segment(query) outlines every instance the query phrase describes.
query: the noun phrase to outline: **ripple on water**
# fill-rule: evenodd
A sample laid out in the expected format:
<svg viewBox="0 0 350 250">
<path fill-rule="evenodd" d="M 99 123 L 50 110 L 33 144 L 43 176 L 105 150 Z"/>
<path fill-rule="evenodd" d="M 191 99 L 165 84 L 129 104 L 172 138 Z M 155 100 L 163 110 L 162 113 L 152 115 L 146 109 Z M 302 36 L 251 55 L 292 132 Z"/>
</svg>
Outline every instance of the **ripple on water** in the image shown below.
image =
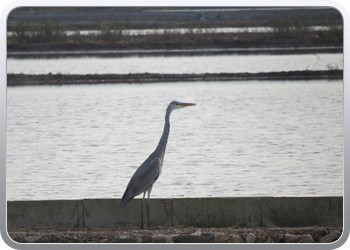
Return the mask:
<svg viewBox="0 0 350 250">
<path fill-rule="evenodd" d="M 155 148 L 162 133 L 165 107 L 173 99 L 198 103 L 193 107 L 176 111 L 171 116 L 171 129 L 162 174 L 152 190 L 152 198 L 255 196 L 319 196 L 343 194 L 343 110 L 342 103 L 343 85 L 341 81 L 298 81 L 272 82 L 179 83 L 134 85 L 95 85 L 9 88 L 7 94 L 7 196 L 10 200 L 70 199 L 95 198 L 120 198 L 132 174 Z"/>
</svg>

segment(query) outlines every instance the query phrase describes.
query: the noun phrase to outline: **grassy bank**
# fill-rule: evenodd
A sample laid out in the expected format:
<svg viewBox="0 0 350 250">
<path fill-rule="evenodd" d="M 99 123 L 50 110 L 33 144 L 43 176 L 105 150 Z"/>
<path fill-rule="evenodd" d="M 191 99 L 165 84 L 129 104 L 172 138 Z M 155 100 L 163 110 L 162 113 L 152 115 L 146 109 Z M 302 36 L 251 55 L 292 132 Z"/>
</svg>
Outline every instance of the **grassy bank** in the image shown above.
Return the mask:
<svg viewBox="0 0 350 250">
<path fill-rule="evenodd" d="M 343 46 L 343 30 L 342 21 L 331 16 L 319 16 L 313 17 L 310 13 L 310 18 L 301 12 L 296 11 L 289 15 L 276 14 L 276 11 L 266 15 L 262 18 L 249 19 L 259 12 L 250 11 L 248 15 L 239 20 L 227 18 L 207 20 L 192 20 L 183 16 L 184 21 L 181 22 L 171 15 L 161 16 L 167 21 L 162 21 L 154 27 L 152 20 L 152 15 L 148 16 L 151 20 L 143 24 L 141 12 L 129 13 L 132 19 L 110 20 L 97 12 L 88 27 L 101 32 L 97 35 L 81 35 L 79 31 L 87 21 L 81 22 L 65 22 L 48 16 L 43 22 L 32 21 L 28 18 L 19 19 L 7 28 L 13 32 L 13 36 L 7 37 L 7 51 L 62 50 L 75 50 L 79 47 L 84 50 L 103 49 L 160 49 L 205 48 L 223 48 L 277 46 Z M 251 33 L 247 32 L 233 33 L 210 33 L 208 28 L 231 27 L 247 27 L 249 26 L 256 27 L 260 26 L 269 27 L 274 31 L 267 33 Z M 127 29 L 138 29 L 152 28 L 162 29 L 162 34 L 140 34 L 136 36 L 127 33 Z M 323 25 L 326 30 L 311 30 L 312 25 Z M 184 33 L 171 31 L 174 27 L 186 29 Z M 66 14 L 67 18 L 78 18 L 76 13 Z M 75 30 L 74 35 L 67 35 L 66 30 Z M 120 12 L 120 18 L 128 15 Z"/>
<path fill-rule="evenodd" d="M 123 49 L 178 49 L 201 48 L 238 48 L 261 47 L 287 47 L 310 46 L 343 46 L 343 42 L 342 31 L 328 30 L 330 31 L 317 31 L 309 32 L 306 38 L 298 38 L 291 35 L 271 33 L 264 33 L 216 34 L 198 34 L 190 33 L 182 34 L 166 33 L 163 35 L 141 35 L 136 37 L 130 36 L 122 36 L 114 32 L 106 32 L 100 35 L 92 36 L 84 36 L 77 34 L 69 37 L 62 35 L 53 34 L 35 38 L 21 37 L 20 40 L 29 42 L 19 42 L 14 38 L 9 38 L 7 45 L 8 51 L 33 51 L 56 50 L 70 50 Z M 41 42 L 36 42 L 36 39 L 42 39 Z M 282 36 L 282 38 L 275 38 L 278 36 Z M 339 35 L 332 35 L 336 33 Z"/>
</svg>

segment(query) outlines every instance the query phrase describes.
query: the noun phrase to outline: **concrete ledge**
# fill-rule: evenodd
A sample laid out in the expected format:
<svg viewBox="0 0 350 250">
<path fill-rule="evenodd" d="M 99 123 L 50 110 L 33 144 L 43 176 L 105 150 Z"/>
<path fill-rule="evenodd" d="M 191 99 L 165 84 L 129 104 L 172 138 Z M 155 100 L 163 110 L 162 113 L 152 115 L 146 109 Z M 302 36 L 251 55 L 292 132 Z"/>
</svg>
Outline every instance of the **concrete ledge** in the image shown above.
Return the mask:
<svg viewBox="0 0 350 250">
<path fill-rule="evenodd" d="M 83 202 L 84 226 L 88 227 L 111 228 L 121 228 L 140 227 L 140 221 L 141 211 L 140 207 L 142 200 L 138 199 L 132 200 L 125 208 L 121 209 L 119 208 L 121 200 L 119 199 L 84 199 Z M 167 227 L 172 226 L 172 212 L 171 199 L 152 199 L 150 202 L 150 215 L 152 226 L 159 225 Z M 144 206 L 144 222 L 147 222 L 147 217 L 145 203 Z"/>
<path fill-rule="evenodd" d="M 243 227 L 255 227 L 260 225 L 260 198 L 248 198 L 204 198 L 190 199 L 192 198 L 184 199 L 173 199 L 173 226 L 184 225 L 185 227 L 189 226 L 202 227 L 228 227 L 233 225 L 237 225 Z"/>
<path fill-rule="evenodd" d="M 269 226 L 271 225 L 289 227 L 297 227 L 317 225 L 343 225 L 343 197 L 300 197 L 296 198 L 282 197 L 278 198 L 268 197 L 264 198 L 260 198 L 262 219 L 261 224 L 263 226 Z"/>
<path fill-rule="evenodd" d="M 343 197 L 239 197 L 237 198 L 196 198 L 174 199 L 150 199 L 150 208 L 151 226 L 173 227 L 181 225 L 199 227 L 228 227 L 236 225 L 242 227 L 263 227 L 267 226 L 292 227 L 343 225 Z M 7 201 L 7 222 L 8 228 L 20 228 L 44 226 L 51 226 L 71 228 L 78 227 L 121 228 L 140 227 L 140 209 L 141 199 L 134 199 L 123 209 L 119 209 L 120 199 L 86 199 L 82 200 L 23 201 Z M 144 222 L 147 221 L 146 209 L 144 209 Z"/>
<path fill-rule="evenodd" d="M 7 223 L 8 227 L 21 228 L 25 227 L 48 226 L 67 227 L 69 228 L 83 226 L 83 220 L 81 211 L 78 210 L 82 208 L 82 200 L 48 200 L 46 201 L 21 201 L 7 202 Z"/>
</svg>

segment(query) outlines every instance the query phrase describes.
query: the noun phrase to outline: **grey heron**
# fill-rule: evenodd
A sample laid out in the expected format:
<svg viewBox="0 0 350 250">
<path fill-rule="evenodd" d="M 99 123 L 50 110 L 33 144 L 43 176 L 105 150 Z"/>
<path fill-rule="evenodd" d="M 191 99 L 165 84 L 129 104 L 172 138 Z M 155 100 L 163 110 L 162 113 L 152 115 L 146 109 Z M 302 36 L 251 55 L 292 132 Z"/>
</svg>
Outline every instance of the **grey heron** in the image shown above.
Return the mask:
<svg viewBox="0 0 350 250">
<path fill-rule="evenodd" d="M 150 229 L 149 208 L 149 201 L 150 195 L 153 185 L 159 177 L 161 173 L 163 161 L 170 129 L 170 115 L 173 110 L 189 106 L 193 106 L 197 104 L 189 103 L 184 103 L 176 101 L 172 101 L 168 106 L 166 110 L 165 119 L 165 123 L 162 135 L 158 144 L 155 150 L 140 166 L 135 172 L 131 178 L 127 186 L 120 205 L 120 208 L 125 207 L 129 202 L 132 199 L 143 192 L 143 199 L 141 205 L 141 229 L 143 229 L 143 204 L 146 192 L 148 192 L 147 203 L 148 228 Z"/>
</svg>

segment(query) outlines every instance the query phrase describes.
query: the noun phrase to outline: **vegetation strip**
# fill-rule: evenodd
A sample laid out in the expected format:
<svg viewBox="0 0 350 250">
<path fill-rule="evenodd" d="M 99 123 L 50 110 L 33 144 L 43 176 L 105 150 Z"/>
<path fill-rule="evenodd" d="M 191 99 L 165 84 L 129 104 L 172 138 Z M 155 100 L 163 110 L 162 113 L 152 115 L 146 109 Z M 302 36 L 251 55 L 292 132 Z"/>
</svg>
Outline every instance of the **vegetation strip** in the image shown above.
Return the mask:
<svg viewBox="0 0 350 250">
<path fill-rule="evenodd" d="M 300 8 L 292 10 L 283 9 L 265 10 L 258 8 L 242 11 L 228 11 L 222 12 L 223 8 L 217 9 L 210 12 L 203 12 L 202 8 L 182 9 L 183 13 L 177 12 L 177 8 L 168 8 L 162 9 L 173 13 L 148 12 L 157 10 L 153 7 L 132 8 L 111 8 L 107 9 L 89 8 L 34 8 L 30 10 L 25 8 L 18 8 L 9 15 L 7 29 L 13 33 L 7 37 L 7 50 L 12 51 L 95 50 L 118 49 L 160 49 L 223 48 L 270 47 L 290 47 L 343 46 L 343 23 L 340 13 L 333 8 L 312 10 Z M 211 33 L 212 28 L 226 28 L 238 27 L 243 29 L 239 32 L 221 33 Z M 268 27 L 272 32 L 250 32 L 248 27 Z M 98 30 L 98 34 L 82 35 L 81 30 Z M 160 34 L 148 33 L 146 29 L 162 29 Z M 314 29 L 315 26 L 322 26 L 324 29 Z M 129 30 L 134 30 L 138 36 L 133 35 Z"/>
<path fill-rule="evenodd" d="M 32 75 L 20 74 L 7 74 L 7 86 L 45 85 L 83 84 L 95 84 L 118 83 L 144 83 L 167 82 L 201 81 L 223 81 L 246 80 L 287 80 L 330 79 L 334 80 L 339 79 L 343 79 L 343 70 L 339 70 L 307 71 L 290 71 L 258 73 L 216 73 L 194 74 L 163 74 L 147 73 L 125 74 L 93 74 L 81 75 L 59 74 Z"/>
</svg>

